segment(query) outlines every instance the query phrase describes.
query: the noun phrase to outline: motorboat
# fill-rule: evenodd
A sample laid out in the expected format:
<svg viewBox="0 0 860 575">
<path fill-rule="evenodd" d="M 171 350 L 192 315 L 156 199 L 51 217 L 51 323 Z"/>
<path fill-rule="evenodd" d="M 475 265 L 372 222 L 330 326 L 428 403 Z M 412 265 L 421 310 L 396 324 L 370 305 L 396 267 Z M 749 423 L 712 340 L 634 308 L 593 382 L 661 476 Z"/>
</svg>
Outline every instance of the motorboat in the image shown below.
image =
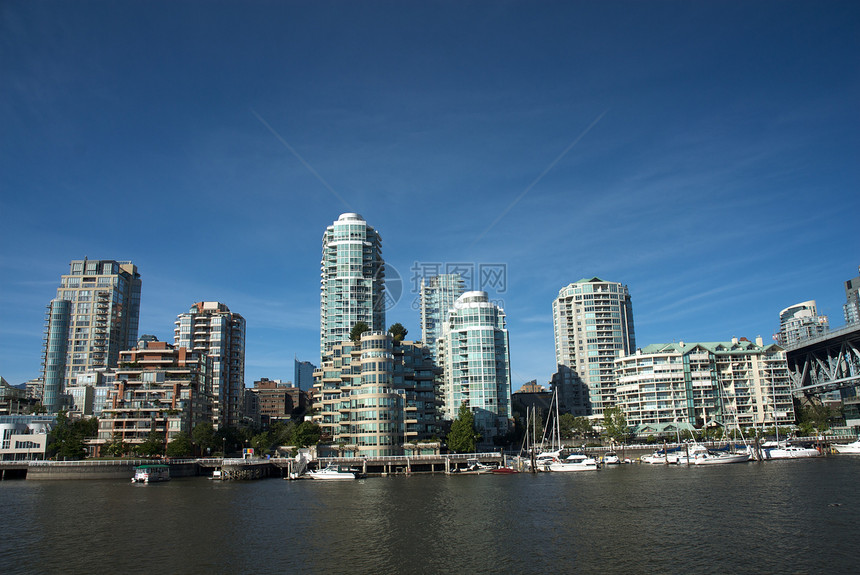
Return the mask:
<svg viewBox="0 0 860 575">
<path fill-rule="evenodd" d="M 672 450 L 668 450 L 669 452 L 662 450 L 655 451 L 653 454 L 640 457 L 640 462 L 654 465 L 677 464 L 679 461 L 679 457 L 677 449 Z"/>
<path fill-rule="evenodd" d="M 819 450 L 815 448 L 790 445 L 775 444 L 768 442 L 762 445 L 762 449 L 763 459 L 791 459 L 804 458 L 819 457 L 821 454 Z"/>
<path fill-rule="evenodd" d="M 580 453 L 573 453 L 563 460 L 549 463 L 547 468 L 552 472 L 566 472 L 579 471 L 598 470 L 598 464 L 596 460 Z"/>
<path fill-rule="evenodd" d="M 840 454 L 860 454 L 860 439 L 851 443 L 845 444 L 833 444 L 832 446 L 835 451 Z"/>
<path fill-rule="evenodd" d="M 607 451 L 603 457 L 603 465 L 617 465 L 621 464 L 621 460 L 619 456 L 615 452 L 611 451 Z"/>
<path fill-rule="evenodd" d="M 328 466 L 320 470 L 314 471 L 309 471 L 306 475 L 312 479 L 319 480 L 347 480 L 356 479 L 357 477 L 355 472 L 347 468 L 334 464 L 329 464 Z"/>
<path fill-rule="evenodd" d="M 136 467 L 134 477 L 131 479 L 132 483 L 148 483 L 168 481 L 170 480 L 169 466 L 165 464 L 154 464 L 152 465 L 143 465 Z"/>
<path fill-rule="evenodd" d="M 210 480 L 222 480 L 224 479 L 224 475 L 222 470 L 220 469 L 216 469 L 212 471 L 212 476 L 209 477 Z"/>
<path fill-rule="evenodd" d="M 468 473 L 478 474 L 483 473 L 487 473 L 491 472 L 494 468 L 489 466 L 482 463 L 477 459 L 468 459 L 467 461 L 466 468 L 461 472 Z"/>
</svg>

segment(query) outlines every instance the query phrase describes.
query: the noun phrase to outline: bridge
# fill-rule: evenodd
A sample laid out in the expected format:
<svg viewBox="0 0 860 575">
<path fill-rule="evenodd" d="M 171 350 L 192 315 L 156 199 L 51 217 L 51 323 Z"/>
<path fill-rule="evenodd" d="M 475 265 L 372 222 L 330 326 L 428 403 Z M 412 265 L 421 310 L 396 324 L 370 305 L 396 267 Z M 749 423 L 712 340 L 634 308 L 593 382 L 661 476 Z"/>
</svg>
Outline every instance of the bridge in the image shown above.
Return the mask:
<svg viewBox="0 0 860 575">
<path fill-rule="evenodd" d="M 830 331 L 818 337 L 803 340 L 795 344 L 786 346 L 788 368 L 794 392 L 811 395 L 852 388 L 860 386 L 860 323 L 854 323 L 839 329 Z"/>
</svg>

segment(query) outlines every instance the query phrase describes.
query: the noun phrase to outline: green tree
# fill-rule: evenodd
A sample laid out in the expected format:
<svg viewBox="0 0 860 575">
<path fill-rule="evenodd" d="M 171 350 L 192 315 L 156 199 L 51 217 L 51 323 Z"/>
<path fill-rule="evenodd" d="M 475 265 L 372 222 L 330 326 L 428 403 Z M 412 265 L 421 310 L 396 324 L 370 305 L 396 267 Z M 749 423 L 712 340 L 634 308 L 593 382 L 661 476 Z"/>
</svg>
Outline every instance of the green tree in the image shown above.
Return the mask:
<svg viewBox="0 0 860 575">
<path fill-rule="evenodd" d="M 292 421 L 277 421 L 270 426 L 269 432 L 271 435 L 271 443 L 276 446 L 287 445 L 291 445 L 294 435 L 296 424 Z"/>
<path fill-rule="evenodd" d="M 476 451 L 477 442 L 482 438 L 475 426 L 474 415 L 465 403 L 461 403 L 457 418 L 453 422 L 447 437 L 447 444 L 450 449 L 457 453 L 472 453 Z"/>
<path fill-rule="evenodd" d="M 191 455 L 193 451 L 191 437 L 185 432 L 178 432 L 168 444 L 166 450 L 167 457 L 186 457 Z"/>
<path fill-rule="evenodd" d="M 361 336 L 364 332 L 370 331 L 370 326 L 366 322 L 362 321 L 358 321 L 353 327 L 351 331 L 349 336 L 350 340 L 357 344 L 360 342 Z"/>
<path fill-rule="evenodd" d="M 192 440 L 200 449 L 202 453 L 207 454 L 221 448 L 221 443 L 220 439 L 216 437 L 213 426 L 210 422 L 201 422 L 196 425 L 192 431 Z"/>
<path fill-rule="evenodd" d="M 314 423 L 306 421 L 295 426 L 292 439 L 291 444 L 297 447 L 302 448 L 317 444 L 322 434 L 320 426 Z"/>
<path fill-rule="evenodd" d="M 154 457 L 163 454 L 165 449 L 164 442 L 164 437 L 160 432 L 151 431 L 143 442 L 135 447 L 135 452 L 142 457 Z"/>
<path fill-rule="evenodd" d="M 389 327 L 388 331 L 392 336 L 395 343 L 398 343 L 403 341 L 408 333 L 408 330 L 399 322 L 394 324 Z"/>
<path fill-rule="evenodd" d="M 619 406 L 614 406 L 604 410 L 604 415 L 603 426 L 606 437 L 615 442 L 623 442 L 629 437 L 629 430 L 627 424 L 626 419 L 622 410 Z"/>
<path fill-rule="evenodd" d="M 111 440 L 105 443 L 101 449 L 102 456 L 121 457 L 127 453 L 130 447 L 122 440 L 122 436 L 118 433 L 114 433 Z"/>
<path fill-rule="evenodd" d="M 85 419 L 74 421 L 69 418 L 65 410 L 61 410 L 57 415 L 56 423 L 49 435 L 49 441 L 50 445 L 48 449 L 49 455 L 62 459 L 68 459 L 75 460 L 84 458 L 86 454 L 84 439 L 97 436 L 98 420 L 94 418 Z"/>
<path fill-rule="evenodd" d="M 263 432 L 253 436 L 250 440 L 250 446 L 253 448 L 256 455 L 261 456 L 270 451 L 272 446 L 272 435 L 268 432 Z"/>
<path fill-rule="evenodd" d="M 827 431 L 830 427 L 831 410 L 827 406 L 820 404 L 811 404 L 803 407 L 800 414 L 800 421 L 798 424 L 798 429 L 801 435 L 806 436 L 816 435 L 819 433 Z"/>
<path fill-rule="evenodd" d="M 571 417 L 573 418 L 570 426 L 574 437 L 583 438 L 593 435 L 595 431 L 591 422 L 587 417 Z M 571 415 L 569 414 L 562 414 L 562 424 L 564 424 L 564 415 Z"/>
</svg>

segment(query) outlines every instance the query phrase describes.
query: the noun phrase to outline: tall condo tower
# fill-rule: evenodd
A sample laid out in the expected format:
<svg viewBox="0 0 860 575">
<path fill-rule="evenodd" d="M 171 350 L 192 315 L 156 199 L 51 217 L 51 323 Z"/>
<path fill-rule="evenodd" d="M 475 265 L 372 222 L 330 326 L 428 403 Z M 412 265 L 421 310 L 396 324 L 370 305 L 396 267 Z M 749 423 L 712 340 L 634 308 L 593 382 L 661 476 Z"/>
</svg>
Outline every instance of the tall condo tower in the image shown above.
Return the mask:
<svg viewBox="0 0 860 575">
<path fill-rule="evenodd" d="M 444 325 L 443 333 L 437 342 L 438 360 L 443 367 L 443 419 L 453 420 L 464 402 L 475 415 L 476 426 L 480 428 L 485 439 L 506 433 L 511 416 L 511 387 L 509 341 L 504 311 L 489 300 L 486 291 L 469 291 L 461 295 L 456 301 Z"/>
<path fill-rule="evenodd" d="M 860 322 L 860 276 L 845 282 L 846 302 L 843 307 L 845 323 L 850 324 Z"/>
<path fill-rule="evenodd" d="M 830 330 L 827 316 L 818 315 L 815 300 L 810 300 L 788 307 L 780 312 L 780 330 L 776 337 L 778 343 L 782 346 L 789 346 L 825 333 Z"/>
<path fill-rule="evenodd" d="M 459 274 L 443 274 L 431 277 L 426 281 L 422 278 L 420 297 L 422 341 L 430 350 L 435 360 L 438 356 L 436 349 L 436 341 L 441 337 L 444 324 L 457 299 L 465 292 L 464 282 Z"/>
<path fill-rule="evenodd" d="M 78 374 L 101 368 L 117 366 L 120 351 L 133 348 L 137 340 L 140 307 L 141 279 L 135 265 L 128 261 L 102 260 L 85 260 L 71 260 L 69 274 L 62 275 L 56 298 L 47 306 L 42 371 L 44 384 L 43 403 L 48 411 L 56 411 L 61 407 L 60 400 L 66 386 L 74 384 Z"/>
<path fill-rule="evenodd" d="M 635 350 L 635 340 L 632 305 L 627 286 L 595 277 L 590 279 L 582 279 L 561 289 L 558 296 L 553 302 L 553 319 L 556 359 L 560 372 L 571 370 L 586 387 L 585 396 L 590 405 L 590 414 L 603 416 L 603 410 L 616 404 L 616 379 L 614 373 L 614 362 L 616 358 L 630 353 Z M 560 390 L 560 396 L 564 395 L 565 390 Z"/>
<path fill-rule="evenodd" d="M 213 423 L 217 426 L 236 426 L 240 421 L 240 403 L 243 399 L 244 389 L 244 373 L 246 324 L 242 316 L 229 310 L 225 304 L 217 302 L 198 302 L 193 305 L 188 312 L 177 316 L 174 332 L 174 344 L 177 348 L 184 347 L 195 352 L 205 353 L 211 362 L 212 392 L 214 398 L 213 415 Z"/>
<path fill-rule="evenodd" d="M 363 321 L 374 331 L 385 331 L 384 267 L 381 236 L 357 213 L 344 213 L 331 225 L 327 227 L 322 240 L 320 325 L 320 347 L 321 357 L 326 357 L 337 343 L 349 338 L 350 332 L 357 322 Z"/>
</svg>

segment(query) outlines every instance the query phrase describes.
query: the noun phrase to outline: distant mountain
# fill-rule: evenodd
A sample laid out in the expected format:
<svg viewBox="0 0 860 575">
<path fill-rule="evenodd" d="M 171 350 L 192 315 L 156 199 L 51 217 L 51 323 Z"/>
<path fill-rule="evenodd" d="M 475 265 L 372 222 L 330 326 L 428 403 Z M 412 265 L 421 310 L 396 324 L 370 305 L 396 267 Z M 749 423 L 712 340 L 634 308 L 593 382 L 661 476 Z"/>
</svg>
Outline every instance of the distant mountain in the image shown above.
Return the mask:
<svg viewBox="0 0 860 575">
<path fill-rule="evenodd" d="M 20 384 L 10 386 L 21 390 L 26 390 L 26 383 L 22 383 Z"/>
</svg>

